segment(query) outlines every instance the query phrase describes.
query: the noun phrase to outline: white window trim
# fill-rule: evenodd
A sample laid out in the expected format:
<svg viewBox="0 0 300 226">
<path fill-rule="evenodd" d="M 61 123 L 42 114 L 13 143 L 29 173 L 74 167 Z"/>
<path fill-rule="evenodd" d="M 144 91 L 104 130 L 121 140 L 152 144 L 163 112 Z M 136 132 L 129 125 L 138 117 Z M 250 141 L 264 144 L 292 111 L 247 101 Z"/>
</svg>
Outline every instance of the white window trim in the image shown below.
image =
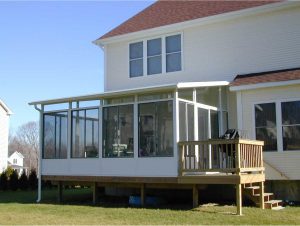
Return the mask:
<svg viewBox="0 0 300 226">
<path fill-rule="evenodd" d="M 164 35 L 149 37 L 142 39 L 132 41 L 128 43 L 127 52 L 128 50 L 127 58 L 128 74 L 129 78 L 141 78 L 149 76 L 164 75 L 162 76 L 166 75 L 183 72 L 184 70 L 184 60 L 183 62 L 184 56 L 184 49 L 183 44 L 184 44 L 183 40 L 184 36 L 183 32 L 177 32 L 173 33 L 169 33 Z M 181 70 L 177 71 L 170 72 L 166 72 L 166 37 L 173 36 L 175 35 L 181 35 Z M 153 74 L 148 75 L 147 58 L 148 60 L 147 51 L 147 42 L 148 40 L 157 39 L 157 38 L 161 38 L 162 43 L 161 47 L 162 47 L 161 55 L 162 59 L 162 71 L 161 73 Z M 130 44 L 138 43 L 139 42 L 143 42 L 143 75 L 141 76 L 131 77 L 130 72 Z"/>
<path fill-rule="evenodd" d="M 255 118 L 255 105 L 260 104 L 275 103 L 276 124 L 277 142 L 277 150 L 273 151 L 270 151 L 270 153 L 275 152 L 285 153 L 286 152 L 295 152 L 300 151 L 300 150 L 283 150 L 283 146 L 282 121 L 282 113 L 281 104 L 285 102 L 287 102 L 300 101 L 300 99 L 298 98 L 284 98 L 280 99 L 263 101 L 253 102 L 252 107 L 252 121 L 253 119 L 252 128 L 252 134 L 254 139 L 256 139 L 256 135 Z"/>
</svg>

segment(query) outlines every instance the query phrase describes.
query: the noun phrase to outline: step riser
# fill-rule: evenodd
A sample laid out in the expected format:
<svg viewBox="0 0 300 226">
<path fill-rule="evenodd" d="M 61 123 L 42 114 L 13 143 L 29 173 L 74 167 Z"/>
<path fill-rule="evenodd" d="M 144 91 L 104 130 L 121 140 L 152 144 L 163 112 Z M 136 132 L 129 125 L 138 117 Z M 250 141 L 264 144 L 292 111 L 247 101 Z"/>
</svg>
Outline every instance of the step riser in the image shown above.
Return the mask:
<svg viewBox="0 0 300 226">
<path fill-rule="evenodd" d="M 244 185 L 244 194 L 250 199 L 259 207 L 260 205 L 260 190 L 257 186 L 257 184 L 253 183 L 254 184 L 250 184 Z M 264 195 L 265 209 L 277 209 L 283 206 L 281 200 L 274 200 L 274 194 L 270 193 L 265 193 Z"/>
</svg>

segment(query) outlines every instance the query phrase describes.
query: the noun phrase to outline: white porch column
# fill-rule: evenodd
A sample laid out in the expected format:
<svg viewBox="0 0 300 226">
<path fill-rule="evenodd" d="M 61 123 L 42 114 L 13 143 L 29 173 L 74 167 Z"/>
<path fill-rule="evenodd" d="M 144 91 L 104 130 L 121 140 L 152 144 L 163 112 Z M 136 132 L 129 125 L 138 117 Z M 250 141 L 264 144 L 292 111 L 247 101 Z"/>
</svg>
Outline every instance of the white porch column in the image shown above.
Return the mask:
<svg viewBox="0 0 300 226">
<path fill-rule="evenodd" d="M 38 171 L 38 193 L 37 202 L 40 202 L 41 200 L 41 191 L 42 177 L 41 179 L 42 173 L 42 161 L 43 137 L 43 119 L 44 105 L 41 105 L 41 109 L 38 109 L 35 104 L 36 111 L 37 110 L 38 110 L 40 114 L 39 125 L 39 154 Z"/>
</svg>

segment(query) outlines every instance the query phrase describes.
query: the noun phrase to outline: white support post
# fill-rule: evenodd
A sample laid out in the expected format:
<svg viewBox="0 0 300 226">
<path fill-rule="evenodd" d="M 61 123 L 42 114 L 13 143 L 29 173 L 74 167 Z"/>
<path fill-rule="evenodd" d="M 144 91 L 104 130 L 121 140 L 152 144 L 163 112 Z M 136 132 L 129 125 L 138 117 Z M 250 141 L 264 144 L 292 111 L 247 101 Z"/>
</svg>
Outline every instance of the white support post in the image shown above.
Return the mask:
<svg viewBox="0 0 300 226">
<path fill-rule="evenodd" d="M 102 131 L 103 125 L 103 120 L 102 122 L 103 116 L 103 101 L 100 100 L 99 113 L 99 140 L 98 151 L 99 149 L 99 158 L 101 159 L 104 153 L 103 152 L 103 134 L 102 136 L 103 129 Z"/>
<path fill-rule="evenodd" d="M 173 137 L 174 139 L 173 144 L 174 156 L 177 161 L 175 162 L 179 162 L 180 155 L 179 157 L 178 152 L 179 132 L 179 104 L 178 97 L 178 93 L 177 89 L 174 93 L 173 104 L 173 131 L 174 129 Z M 177 166 L 177 173 L 179 170 L 179 163 Z"/>
<path fill-rule="evenodd" d="M 208 126 L 208 139 L 211 139 L 211 111 L 209 108 L 208 113 L 208 123 L 209 121 Z M 208 160 L 209 165 L 209 169 L 213 168 L 212 167 L 212 160 L 211 156 L 212 158 L 211 151 L 211 145 L 208 146 L 209 150 L 209 157 L 208 155 L 209 160 L 208 158 L 209 162 Z"/>
<path fill-rule="evenodd" d="M 138 106 L 138 97 L 139 96 L 135 95 L 134 108 L 134 158 L 137 159 L 138 159 L 139 155 L 138 139 L 139 133 L 138 135 L 139 127 L 139 123 Z"/>
<path fill-rule="evenodd" d="M 218 100 L 219 104 L 219 115 L 220 113 L 219 118 L 220 119 L 219 126 L 219 135 L 221 135 L 225 132 L 223 126 L 224 119 L 223 116 L 223 110 L 222 95 L 222 87 L 219 87 L 218 91 L 219 93 L 218 97 L 219 101 Z"/>
<path fill-rule="evenodd" d="M 42 197 L 41 196 L 42 175 L 42 159 L 43 141 L 43 119 L 44 105 L 41 105 L 41 109 L 39 109 L 40 115 L 39 126 L 39 154 L 38 171 L 38 195 L 37 200 L 38 204 L 40 202 Z M 38 108 L 36 106 L 35 107 L 38 111 Z"/>
<path fill-rule="evenodd" d="M 68 125 L 67 129 L 68 133 L 67 142 L 67 159 L 70 159 L 71 157 L 71 141 L 72 137 L 71 136 L 72 132 L 71 130 L 72 126 L 71 128 L 72 120 L 72 102 L 69 102 L 68 117 Z"/>
<path fill-rule="evenodd" d="M 194 87 L 193 91 L 193 95 L 194 109 L 194 140 L 198 140 L 199 139 L 198 132 L 199 131 L 198 128 L 198 108 L 196 104 L 196 90 Z M 195 153 L 196 163 L 198 166 L 199 154 L 199 147 L 197 144 L 195 147 Z M 195 168 L 197 167 L 195 166 L 194 166 Z"/>
</svg>

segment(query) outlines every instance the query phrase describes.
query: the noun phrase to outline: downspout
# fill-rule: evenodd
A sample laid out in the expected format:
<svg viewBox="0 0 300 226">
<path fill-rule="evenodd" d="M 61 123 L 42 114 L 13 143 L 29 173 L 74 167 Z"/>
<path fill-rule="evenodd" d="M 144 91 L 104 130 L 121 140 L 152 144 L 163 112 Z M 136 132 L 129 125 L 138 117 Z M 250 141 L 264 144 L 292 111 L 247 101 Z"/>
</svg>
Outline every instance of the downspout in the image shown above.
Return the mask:
<svg viewBox="0 0 300 226">
<path fill-rule="evenodd" d="M 36 201 L 38 204 L 41 200 L 41 187 L 42 181 L 41 176 L 41 172 L 42 166 L 41 168 L 42 160 L 42 142 L 43 142 L 42 138 L 43 124 L 43 115 L 44 107 L 45 106 L 41 105 L 41 109 L 38 108 L 37 105 L 34 105 L 34 107 L 38 112 L 39 110 L 40 115 L 39 124 L 39 154 L 38 171 L 38 196 Z"/>
</svg>

